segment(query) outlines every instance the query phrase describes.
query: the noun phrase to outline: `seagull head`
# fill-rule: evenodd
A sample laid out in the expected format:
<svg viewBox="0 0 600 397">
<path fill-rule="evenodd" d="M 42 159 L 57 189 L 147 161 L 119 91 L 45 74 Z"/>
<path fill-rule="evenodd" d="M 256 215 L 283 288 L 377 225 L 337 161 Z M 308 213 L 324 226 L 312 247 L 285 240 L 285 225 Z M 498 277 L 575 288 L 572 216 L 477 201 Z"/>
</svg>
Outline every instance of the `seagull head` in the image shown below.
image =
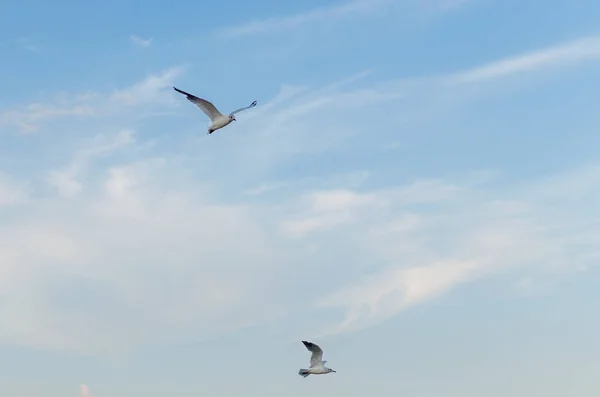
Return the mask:
<svg viewBox="0 0 600 397">
<path fill-rule="evenodd" d="M 327 373 L 334 372 L 332 373 L 336 373 L 336 371 L 330 368 L 325 368 L 327 371 Z"/>
<path fill-rule="evenodd" d="M 231 121 L 236 121 L 236 119 L 234 115 L 230 115 L 229 117 Z"/>
</svg>

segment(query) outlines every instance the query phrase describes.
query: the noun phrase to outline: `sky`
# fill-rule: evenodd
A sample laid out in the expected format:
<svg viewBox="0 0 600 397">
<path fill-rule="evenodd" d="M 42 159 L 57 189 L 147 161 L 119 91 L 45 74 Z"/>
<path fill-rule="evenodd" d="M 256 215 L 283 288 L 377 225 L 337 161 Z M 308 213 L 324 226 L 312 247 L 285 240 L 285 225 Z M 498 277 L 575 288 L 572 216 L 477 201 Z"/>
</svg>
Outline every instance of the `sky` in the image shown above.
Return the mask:
<svg viewBox="0 0 600 397">
<path fill-rule="evenodd" d="M 0 109 L 0 396 L 13 397 L 305 396 L 528 397 L 597 396 L 600 389 L 597 304 L 600 297 L 600 111 L 600 2 L 593 0 L 351 0 L 288 2 L 115 1 L 89 2 L 59 0 L 51 3 L 7 0 L 0 5 L 1 92 Z M 208 136 L 209 119 L 171 86 L 211 100 L 224 114 L 258 100 L 258 106 L 238 114 L 236 122 Z M 334 374 L 301 378 L 297 370 L 308 367 L 310 354 L 300 341 L 319 343 Z"/>
</svg>

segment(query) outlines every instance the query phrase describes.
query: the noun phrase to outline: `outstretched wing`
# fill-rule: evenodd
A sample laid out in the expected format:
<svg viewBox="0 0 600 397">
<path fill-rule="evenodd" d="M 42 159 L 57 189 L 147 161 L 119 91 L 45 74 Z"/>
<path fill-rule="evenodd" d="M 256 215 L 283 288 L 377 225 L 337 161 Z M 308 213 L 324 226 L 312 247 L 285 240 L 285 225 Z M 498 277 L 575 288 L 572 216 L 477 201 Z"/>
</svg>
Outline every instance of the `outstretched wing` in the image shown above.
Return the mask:
<svg viewBox="0 0 600 397">
<path fill-rule="evenodd" d="M 249 106 L 242 108 L 236 110 L 230 113 L 230 115 L 233 115 L 244 110 L 251 108 L 257 105 L 257 101 L 255 99 Z"/>
<path fill-rule="evenodd" d="M 217 117 L 222 115 L 212 103 L 208 101 L 190 94 L 175 87 L 173 87 L 175 91 L 180 93 L 186 95 L 187 99 L 199 108 L 213 121 Z"/>
<path fill-rule="evenodd" d="M 301 341 L 306 347 L 312 353 L 310 361 L 310 368 L 321 366 L 323 365 L 322 360 L 323 352 L 321 348 L 317 345 L 313 343 L 305 341 Z"/>
</svg>

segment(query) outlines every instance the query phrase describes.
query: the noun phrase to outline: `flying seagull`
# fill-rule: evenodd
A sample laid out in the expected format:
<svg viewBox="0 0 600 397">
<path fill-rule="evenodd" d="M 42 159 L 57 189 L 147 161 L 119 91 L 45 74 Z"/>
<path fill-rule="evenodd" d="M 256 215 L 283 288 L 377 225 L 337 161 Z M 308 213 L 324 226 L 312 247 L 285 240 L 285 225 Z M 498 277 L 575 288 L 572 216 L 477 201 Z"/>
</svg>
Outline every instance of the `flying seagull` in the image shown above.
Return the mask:
<svg viewBox="0 0 600 397">
<path fill-rule="evenodd" d="M 233 121 L 236 121 L 235 114 L 242 111 L 256 106 L 257 102 L 255 99 L 249 106 L 235 110 L 228 115 L 224 115 L 210 102 L 181 90 L 173 86 L 174 90 L 186 96 L 188 100 L 194 104 L 204 112 L 210 119 L 212 123 L 209 127 L 208 134 L 211 134 L 215 131 L 228 125 Z"/>
<path fill-rule="evenodd" d="M 337 372 L 330 368 L 325 367 L 324 365 L 327 361 L 322 361 L 323 352 L 321 348 L 317 345 L 313 343 L 305 341 L 301 341 L 306 347 L 312 353 L 310 361 L 310 365 L 309 369 L 300 369 L 298 374 L 305 378 L 311 374 L 317 375 L 330 373 L 331 372 Z"/>
</svg>

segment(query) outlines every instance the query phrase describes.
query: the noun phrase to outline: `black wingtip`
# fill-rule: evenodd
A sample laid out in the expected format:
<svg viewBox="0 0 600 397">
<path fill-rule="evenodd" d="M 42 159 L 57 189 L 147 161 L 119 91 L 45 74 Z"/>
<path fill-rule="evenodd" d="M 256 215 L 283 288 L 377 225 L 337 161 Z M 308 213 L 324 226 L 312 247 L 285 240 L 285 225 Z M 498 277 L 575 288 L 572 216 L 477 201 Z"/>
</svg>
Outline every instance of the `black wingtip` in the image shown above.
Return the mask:
<svg viewBox="0 0 600 397">
<path fill-rule="evenodd" d="M 173 85 L 173 89 L 178 92 L 186 96 L 188 100 L 192 101 L 193 100 L 200 99 L 194 95 L 182 90 L 177 88 L 174 86 Z"/>
<path fill-rule="evenodd" d="M 182 94 L 187 96 L 191 96 L 192 95 L 188 93 L 175 87 L 174 85 L 173 88 L 173 89 L 178 92 Z"/>
</svg>

